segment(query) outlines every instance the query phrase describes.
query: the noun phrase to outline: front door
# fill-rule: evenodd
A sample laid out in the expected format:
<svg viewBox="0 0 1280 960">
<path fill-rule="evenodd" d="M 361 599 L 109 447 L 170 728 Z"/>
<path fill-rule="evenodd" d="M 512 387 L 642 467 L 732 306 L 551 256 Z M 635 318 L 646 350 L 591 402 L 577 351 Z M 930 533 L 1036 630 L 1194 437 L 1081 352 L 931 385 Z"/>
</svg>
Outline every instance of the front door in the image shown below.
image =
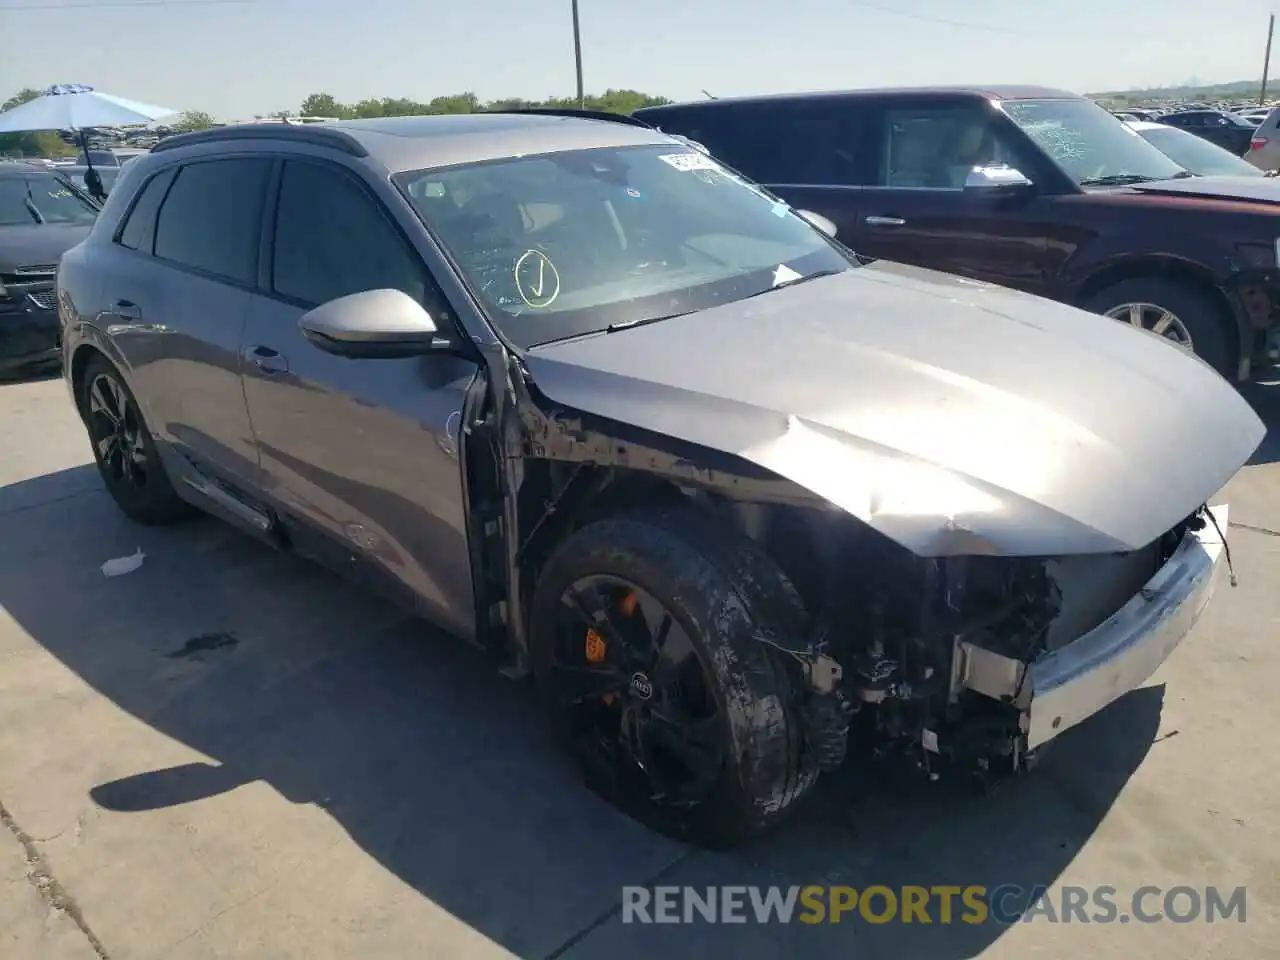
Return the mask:
<svg viewBox="0 0 1280 960">
<path fill-rule="evenodd" d="M 281 169 L 268 291 L 256 297 L 243 342 L 244 390 L 259 454 L 265 495 L 279 512 L 298 526 L 302 547 L 344 555 L 357 567 L 452 631 L 468 637 L 475 626 L 469 557 L 459 440 L 466 394 L 480 371 L 475 361 L 438 354 L 411 359 L 351 360 L 325 353 L 305 339 L 296 322 L 307 309 L 348 294 L 380 288 L 401 289 L 426 305 L 443 326 L 442 299 L 421 259 L 398 230 L 378 198 L 351 171 L 319 161 L 287 160 Z"/>
<path fill-rule="evenodd" d="M 923 100 L 916 102 L 897 100 L 885 104 L 879 111 L 871 130 L 871 140 L 878 148 L 870 183 L 862 190 L 858 222 L 847 242 L 865 256 L 925 267 L 1041 294 L 1050 286 L 1049 239 L 1056 232 L 1054 198 L 1041 192 L 995 197 L 964 190 L 965 179 L 973 166 L 1007 166 L 1017 168 L 1035 181 L 1039 167 L 1026 148 L 1004 132 L 1002 118 L 989 105 L 973 99 Z"/>
</svg>

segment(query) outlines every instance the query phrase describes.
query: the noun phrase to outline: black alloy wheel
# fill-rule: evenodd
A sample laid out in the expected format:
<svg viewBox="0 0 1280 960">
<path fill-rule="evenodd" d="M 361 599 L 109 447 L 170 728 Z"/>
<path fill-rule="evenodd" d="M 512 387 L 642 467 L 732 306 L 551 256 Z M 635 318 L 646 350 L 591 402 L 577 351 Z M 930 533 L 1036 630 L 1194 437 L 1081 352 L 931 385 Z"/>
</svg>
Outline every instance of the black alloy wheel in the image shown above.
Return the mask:
<svg viewBox="0 0 1280 960">
<path fill-rule="evenodd" d="M 91 360 L 85 370 L 80 398 L 80 407 L 100 474 L 111 496 L 121 510 L 133 520 L 148 525 L 159 525 L 177 522 L 195 514 L 196 510 L 179 497 L 170 481 L 135 397 L 116 368 L 100 355 Z"/>
<path fill-rule="evenodd" d="M 622 776 L 625 787 L 642 791 L 651 802 L 666 806 L 692 806 L 707 800 L 717 784 L 727 750 L 726 722 L 710 690 L 710 679 L 691 640 L 670 612 L 648 592 L 617 576 L 590 576 L 577 580 L 563 593 L 550 664 L 550 692 L 568 720 L 568 732 L 579 752 L 602 773 Z"/>
<path fill-rule="evenodd" d="M 673 505 L 642 508 L 600 518 L 579 527 L 557 544 L 541 567 L 533 593 L 530 617 L 530 663 L 553 727 L 594 791 L 643 823 L 676 838 L 717 847 L 735 846 L 781 823 L 813 789 L 818 773 L 806 752 L 794 694 L 798 680 L 786 659 L 766 639 L 802 635 L 807 621 L 798 593 L 762 548 L 729 525 L 703 511 Z"/>
<path fill-rule="evenodd" d="M 127 487 L 139 493 L 145 490 L 149 477 L 148 455 L 141 418 L 134 402 L 126 394 L 118 378 L 109 372 L 100 372 L 89 382 L 87 390 L 87 426 L 96 456 L 107 481 L 113 488 Z"/>
</svg>

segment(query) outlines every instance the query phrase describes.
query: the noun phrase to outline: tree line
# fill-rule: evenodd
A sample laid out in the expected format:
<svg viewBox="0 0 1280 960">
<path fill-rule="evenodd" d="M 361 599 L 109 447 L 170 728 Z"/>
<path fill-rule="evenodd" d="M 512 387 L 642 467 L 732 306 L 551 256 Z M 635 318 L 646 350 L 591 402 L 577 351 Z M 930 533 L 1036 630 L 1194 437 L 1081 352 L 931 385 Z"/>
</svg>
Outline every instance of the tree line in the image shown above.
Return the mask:
<svg viewBox="0 0 1280 960">
<path fill-rule="evenodd" d="M 507 98 L 484 102 L 472 91 L 436 97 L 424 102 L 403 98 L 366 99 L 355 103 L 342 103 L 329 93 L 314 93 L 302 100 L 298 115 L 334 117 L 344 119 L 443 114 L 462 114 L 496 110 L 508 110 L 544 107 L 557 108 L 574 108 L 582 106 L 588 109 L 628 114 L 643 107 L 670 103 L 667 98 L 629 89 L 608 89 L 603 94 L 586 96 L 581 105 L 576 97 L 554 97 L 544 100 L 532 100 L 521 98 Z"/>
<path fill-rule="evenodd" d="M 627 114 L 643 107 L 670 103 L 669 99 L 630 89 L 608 89 L 604 93 L 586 96 L 580 105 L 577 97 L 554 97 L 543 100 L 533 100 L 515 97 L 483 102 L 473 91 L 439 96 L 426 101 L 389 97 L 346 103 L 326 92 L 312 93 L 301 102 L 298 110 L 259 115 L 257 119 L 282 118 L 301 116 L 346 119 L 472 113 L 488 111 L 539 108 L 583 108 Z M 73 152 L 53 131 L 36 133 L 0 135 L 0 157 L 7 154 L 55 156 Z M 167 125 L 177 131 L 199 130 L 215 126 L 217 122 L 208 112 L 190 110 L 180 114 Z M 39 96 L 41 91 L 28 88 L 7 99 L 0 110 L 6 110 Z"/>
<path fill-rule="evenodd" d="M 579 108 L 628 114 L 643 107 L 671 103 L 668 98 L 629 89 L 608 89 L 602 94 L 586 95 L 581 104 L 576 97 L 553 97 L 541 101 L 515 97 L 484 101 L 472 92 L 443 95 L 426 101 L 388 97 L 347 103 L 326 92 L 313 93 L 304 98 L 297 110 L 255 115 L 254 119 L 284 119 L 301 116 L 346 119 L 475 113 L 489 111 L 540 108 Z M 201 111 L 189 111 L 179 115 L 171 125 L 174 129 L 183 131 L 205 129 L 216 125 L 217 121 L 208 113 Z"/>
</svg>

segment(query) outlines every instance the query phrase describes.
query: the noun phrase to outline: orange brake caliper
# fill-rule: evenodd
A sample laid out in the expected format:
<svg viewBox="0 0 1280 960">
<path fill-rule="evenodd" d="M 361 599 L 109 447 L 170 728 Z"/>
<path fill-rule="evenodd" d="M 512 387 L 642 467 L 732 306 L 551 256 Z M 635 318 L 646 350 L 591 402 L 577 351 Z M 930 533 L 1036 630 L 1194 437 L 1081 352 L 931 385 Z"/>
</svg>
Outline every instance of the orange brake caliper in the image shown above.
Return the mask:
<svg viewBox="0 0 1280 960">
<path fill-rule="evenodd" d="M 598 664 L 604 661 L 608 649 L 604 639 L 599 632 L 594 629 L 588 629 L 586 633 L 584 654 L 587 662 L 593 664 Z M 634 615 L 638 601 L 635 593 L 631 592 L 624 597 L 620 604 L 620 611 L 627 617 Z M 607 704 L 612 704 L 616 699 L 616 694 L 609 693 L 603 696 L 602 700 Z"/>
</svg>

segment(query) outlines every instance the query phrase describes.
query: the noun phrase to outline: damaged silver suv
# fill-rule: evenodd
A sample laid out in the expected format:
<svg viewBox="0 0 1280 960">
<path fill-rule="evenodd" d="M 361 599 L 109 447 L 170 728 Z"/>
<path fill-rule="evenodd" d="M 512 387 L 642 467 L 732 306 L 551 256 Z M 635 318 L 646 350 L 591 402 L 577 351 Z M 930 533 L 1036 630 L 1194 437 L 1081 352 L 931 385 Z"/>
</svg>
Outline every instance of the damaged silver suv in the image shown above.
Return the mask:
<svg viewBox="0 0 1280 960">
<path fill-rule="evenodd" d="M 1264 428 L 1230 384 L 1180 347 L 1089 313 L 975 281 L 884 263 L 866 267 L 801 213 L 682 142 L 639 126 L 559 115 L 483 114 L 297 125 L 243 125 L 171 138 L 124 170 L 89 238 L 64 256 L 57 278 L 65 373 L 107 489 L 127 515 L 149 525 L 212 512 L 271 544 L 327 563 L 490 652 L 513 677 L 532 673 L 555 726 L 597 789 L 706 841 L 740 841 L 780 818 L 846 756 L 851 728 L 926 758 L 1015 771 L 1049 741 L 1148 678 L 1185 635 L 1207 602 L 1225 552 L 1226 508 L 1205 505 L 1260 444 Z"/>
</svg>

